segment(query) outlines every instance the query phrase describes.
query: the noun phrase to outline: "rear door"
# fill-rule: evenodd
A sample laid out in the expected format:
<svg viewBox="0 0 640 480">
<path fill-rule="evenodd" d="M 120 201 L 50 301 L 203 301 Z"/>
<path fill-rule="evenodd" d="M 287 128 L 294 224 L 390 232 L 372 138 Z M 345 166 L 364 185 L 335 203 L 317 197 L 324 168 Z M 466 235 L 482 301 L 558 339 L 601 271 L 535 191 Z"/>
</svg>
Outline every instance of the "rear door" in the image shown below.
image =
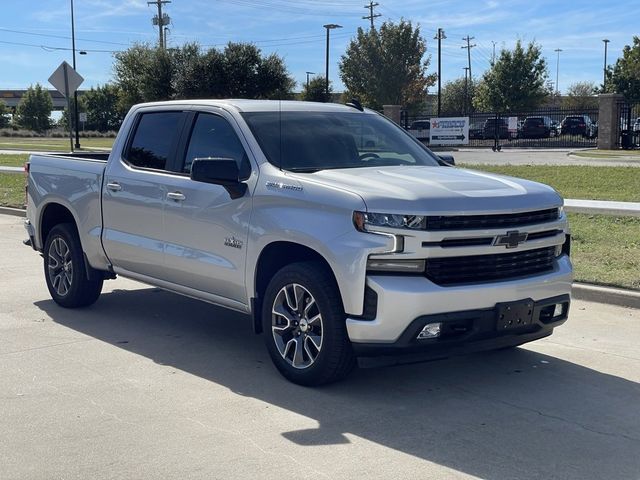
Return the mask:
<svg viewBox="0 0 640 480">
<path fill-rule="evenodd" d="M 252 202 L 251 194 L 257 173 L 251 166 L 246 143 L 232 117 L 220 109 L 206 111 L 193 112 L 189 125 L 185 130 L 184 142 L 178 162 L 179 170 L 170 180 L 165 201 L 164 224 L 166 279 L 173 283 L 215 296 L 215 301 L 234 308 L 247 303 L 244 274 L 245 270 L 246 247 Z M 196 158 L 231 158 L 236 160 L 249 184 L 247 191 L 242 197 L 237 198 L 223 186 L 192 181 L 189 176 L 192 162 Z"/>
<path fill-rule="evenodd" d="M 102 195 L 103 217 L 103 246 L 108 257 L 115 269 L 155 278 L 162 278 L 164 261 L 163 212 L 167 192 L 166 183 L 170 167 L 173 163 L 181 132 L 187 114 L 176 108 L 165 111 L 141 110 L 134 120 L 132 132 L 119 158 L 113 158 L 106 169 Z"/>
</svg>

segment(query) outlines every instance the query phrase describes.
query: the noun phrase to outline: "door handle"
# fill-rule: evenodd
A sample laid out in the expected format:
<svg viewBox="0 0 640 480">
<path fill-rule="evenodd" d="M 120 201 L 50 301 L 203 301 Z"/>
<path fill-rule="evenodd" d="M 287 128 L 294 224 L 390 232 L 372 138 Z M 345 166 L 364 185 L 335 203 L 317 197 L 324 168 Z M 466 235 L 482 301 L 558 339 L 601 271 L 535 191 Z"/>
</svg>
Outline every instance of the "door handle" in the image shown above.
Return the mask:
<svg viewBox="0 0 640 480">
<path fill-rule="evenodd" d="M 180 192 L 169 192 L 167 195 L 168 198 L 177 201 L 182 201 L 186 199 L 185 195 Z"/>
<path fill-rule="evenodd" d="M 119 183 L 115 182 L 111 182 L 106 185 L 108 189 L 115 192 L 116 191 L 120 191 L 122 190 L 122 186 Z"/>
</svg>

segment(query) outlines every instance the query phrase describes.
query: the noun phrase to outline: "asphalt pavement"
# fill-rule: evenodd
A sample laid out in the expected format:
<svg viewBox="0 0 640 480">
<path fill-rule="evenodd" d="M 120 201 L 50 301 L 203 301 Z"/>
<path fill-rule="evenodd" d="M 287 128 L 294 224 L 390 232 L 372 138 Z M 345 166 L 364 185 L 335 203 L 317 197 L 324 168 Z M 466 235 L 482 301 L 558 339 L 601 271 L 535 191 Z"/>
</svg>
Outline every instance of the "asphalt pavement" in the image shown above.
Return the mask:
<svg viewBox="0 0 640 480">
<path fill-rule="evenodd" d="M 568 322 L 550 337 L 520 348 L 413 365 L 359 371 L 341 383 L 316 389 L 298 387 L 282 379 L 270 363 L 260 336 L 253 335 L 246 317 L 124 279 L 107 282 L 101 299 L 91 308 L 66 311 L 52 302 L 45 287 L 41 256 L 22 244 L 25 235 L 20 218 L 0 215 L 0 479 L 290 479 L 313 478 L 346 479 L 596 479 L 639 480 L 640 468 L 640 311 L 574 300 Z"/>
</svg>

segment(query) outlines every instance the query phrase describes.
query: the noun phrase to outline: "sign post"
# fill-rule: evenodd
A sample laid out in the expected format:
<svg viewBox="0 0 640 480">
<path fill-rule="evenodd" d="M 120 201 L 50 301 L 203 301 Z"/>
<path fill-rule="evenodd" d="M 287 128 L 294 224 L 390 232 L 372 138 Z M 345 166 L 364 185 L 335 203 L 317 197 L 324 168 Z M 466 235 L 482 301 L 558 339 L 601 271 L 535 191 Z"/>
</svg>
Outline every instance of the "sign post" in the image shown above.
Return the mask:
<svg viewBox="0 0 640 480">
<path fill-rule="evenodd" d="M 69 130 L 70 142 L 70 149 L 73 153 L 73 131 L 71 127 L 71 96 L 85 80 L 64 60 L 48 79 L 49 83 L 53 85 L 67 100 L 67 118 Z"/>
</svg>

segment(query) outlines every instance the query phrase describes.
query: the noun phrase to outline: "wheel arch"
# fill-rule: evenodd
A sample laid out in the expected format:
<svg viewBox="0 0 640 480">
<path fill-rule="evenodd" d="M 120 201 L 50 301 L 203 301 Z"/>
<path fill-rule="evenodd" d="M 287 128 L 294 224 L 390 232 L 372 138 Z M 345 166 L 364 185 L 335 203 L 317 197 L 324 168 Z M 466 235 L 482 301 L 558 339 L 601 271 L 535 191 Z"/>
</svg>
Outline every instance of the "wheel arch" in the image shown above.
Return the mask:
<svg viewBox="0 0 640 480">
<path fill-rule="evenodd" d="M 77 220 L 69 208 L 57 202 L 50 202 L 42 208 L 42 212 L 40 216 L 38 235 L 38 239 L 43 249 L 49 232 L 57 225 L 63 223 L 72 223 L 77 233 L 78 229 Z"/>
<path fill-rule="evenodd" d="M 334 282 L 338 285 L 336 275 L 328 261 L 319 252 L 312 248 L 298 243 L 287 241 L 275 241 L 266 245 L 261 251 L 257 261 L 254 276 L 254 289 L 252 297 L 252 312 L 253 328 L 255 333 L 262 333 L 261 310 L 262 300 L 268 284 L 275 273 L 287 265 L 305 261 L 316 261 L 324 265 L 333 277 Z"/>
</svg>

